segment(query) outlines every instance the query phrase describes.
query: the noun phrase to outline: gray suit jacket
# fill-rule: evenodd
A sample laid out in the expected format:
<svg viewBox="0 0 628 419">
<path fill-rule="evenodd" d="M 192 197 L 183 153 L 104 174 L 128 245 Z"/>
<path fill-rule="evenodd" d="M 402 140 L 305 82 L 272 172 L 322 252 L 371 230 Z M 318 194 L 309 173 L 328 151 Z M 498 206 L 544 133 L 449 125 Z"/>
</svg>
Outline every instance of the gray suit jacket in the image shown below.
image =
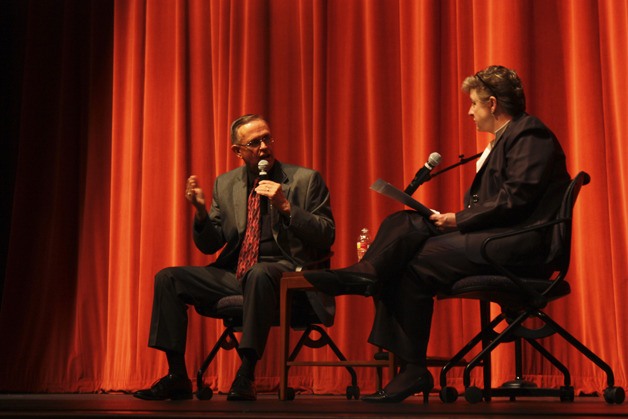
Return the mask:
<svg viewBox="0 0 628 419">
<path fill-rule="evenodd" d="M 289 219 L 280 215 L 276 208 L 270 208 L 270 216 L 273 236 L 285 259 L 294 268 L 305 266 L 329 256 L 331 247 L 335 239 L 335 225 L 330 204 L 330 196 L 327 186 L 318 172 L 311 169 L 276 161 L 274 171 L 279 178 L 284 196 L 291 204 L 291 213 Z M 211 208 L 209 212 L 209 222 L 194 227 L 194 241 L 198 249 L 208 255 L 223 249 L 212 266 L 235 271 L 241 242 L 244 238 L 247 214 L 247 175 L 245 165 L 217 177 L 214 185 Z M 335 312 L 334 299 L 324 294 L 312 292 L 307 295 L 319 319 L 326 325 L 332 325 Z"/>
<path fill-rule="evenodd" d="M 539 224 L 553 219 L 560 206 L 564 192 L 570 181 L 566 166 L 564 153 L 554 134 L 538 118 L 523 114 L 510 122 L 502 136 L 475 177 L 470 188 L 465 195 L 465 208 L 455 215 L 460 232 L 466 233 L 467 253 L 474 262 L 485 263 L 479 252 L 482 242 L 489 236 L 502 231 L 510 231 L 513 227 Z M 500 241 L 499 246 L 489 250 L 489 254 L 501 263 L 512 265 L 541 264 L 539 246 L 548 251 L 549 242 L 548 237 L 542 233 L 532 233 L 527 236 Z"/>
</svg>

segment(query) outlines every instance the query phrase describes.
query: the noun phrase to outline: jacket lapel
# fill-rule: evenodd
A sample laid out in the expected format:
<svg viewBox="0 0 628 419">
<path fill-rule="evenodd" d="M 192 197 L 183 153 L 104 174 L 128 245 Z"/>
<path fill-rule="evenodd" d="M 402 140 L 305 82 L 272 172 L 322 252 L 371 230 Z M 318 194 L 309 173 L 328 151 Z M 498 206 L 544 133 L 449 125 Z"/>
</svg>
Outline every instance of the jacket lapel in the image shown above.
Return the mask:
<svg viewBox="0 0 628 419">
<path fill-rule="evenodd" d="M 236 219 L 236 224 L 239 235 L 243 236 L 245 231 L 247 218 L 247 208 L 248 204 L 247 185 L 246 166 L 243 165 L 233 185 L 232 195 L 234 212 Z"/>
<path fill-rule="evenodd" d="M 276 162 L 277 167 L 276 168 L 277 172 L 276 181 L 281 184 L 283 194 L 286 199 L 290 201 L 291 189 L 291 183 L 288 175 L 284 172 L 280 163 Z M 273 236 L 277 242 L 279 232 L 279 228 L 281 220 L 281 217 L 278 211 L 274 206 L 270 206 L 270 217 L 272 229 Z"/>
</svg>

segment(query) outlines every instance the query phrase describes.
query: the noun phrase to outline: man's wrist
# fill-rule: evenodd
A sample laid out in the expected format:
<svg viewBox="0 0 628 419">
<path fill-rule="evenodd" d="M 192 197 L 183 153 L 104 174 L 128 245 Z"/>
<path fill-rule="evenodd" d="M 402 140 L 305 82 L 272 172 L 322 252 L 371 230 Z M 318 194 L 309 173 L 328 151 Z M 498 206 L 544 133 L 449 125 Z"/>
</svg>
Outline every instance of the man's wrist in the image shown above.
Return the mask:
<svg viewBox="0 0 628 419">
<path fill-rule="evenodd" d="M 289 218 L 291 217 L 291 206 L 290 202 L 286 200 L 284 204 L 279 208 L 278 209 L 281 214 Z"/>
<path fill-rule="evenodd" d="M 196 215 L 196 219 L 199 221 L 203 221 L 209 216 L 205 207 L 199 207 L 201 208 L 197 208 Z"/>
</svg>

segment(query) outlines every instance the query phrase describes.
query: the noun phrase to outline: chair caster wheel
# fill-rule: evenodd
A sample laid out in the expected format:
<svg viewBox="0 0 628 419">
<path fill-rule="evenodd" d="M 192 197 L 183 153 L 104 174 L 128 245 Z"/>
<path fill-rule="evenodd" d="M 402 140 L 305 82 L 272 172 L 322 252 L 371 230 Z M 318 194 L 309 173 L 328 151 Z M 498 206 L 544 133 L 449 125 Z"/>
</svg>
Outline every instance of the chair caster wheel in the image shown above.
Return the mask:
<svg viewBox="0 0 628 419">
<path fill-rule="evenodd" d="M 613 386 L 605 389 L 603 394 L 606 402 L 610 404 L 620 404 L 624 402 L 625 398 L 625 390 L 621 387 L 617 387 Z"/>
<path fill-rule="evenodd" d="M 197 398 L 200 400 L 209 400 L 213 397 L 213 393 L 212 389 L 206 386 L 204 386 L 199 388 L 196 394 Z"/>
<path fill-rule="evenodd" d="M 571 386 L 562 386 L 560 390 L 560 401 L 563 402 L 573 402 L 575 397 L 574 388 Z"/>
<path fill-rule="evenodd" d="M 347 386 L 346 391 L 346 396 L 347 400 L 351 400 L 353 398 L 357 401 L 360 397 L 360 390 L 358 386 Z"/>
<path fill-rule="evenodd" d="M 472 403 L 477 403 L 481 401 L 483 397 L 483 393 L 481 389 L 475 386 L 470 386 L 465 389 L 465 391 L 464 395 L 467 402 Z"/>
<path fill-rule="evenodd" d="M 439 395 L 440 398 L 442 402 L 447 403 L 452 403 L 456 401 L 458 397 L 458 392 L 456 388 L 452 387 L 445 387 L 440 390 Z"/>
<path fill-rule="evenodd" d="M 295 389 L 291 387 L 287 387 L 286 390 L 285 400 L 291 401 L 295 399 L 296 395 Z"/>
</svg>

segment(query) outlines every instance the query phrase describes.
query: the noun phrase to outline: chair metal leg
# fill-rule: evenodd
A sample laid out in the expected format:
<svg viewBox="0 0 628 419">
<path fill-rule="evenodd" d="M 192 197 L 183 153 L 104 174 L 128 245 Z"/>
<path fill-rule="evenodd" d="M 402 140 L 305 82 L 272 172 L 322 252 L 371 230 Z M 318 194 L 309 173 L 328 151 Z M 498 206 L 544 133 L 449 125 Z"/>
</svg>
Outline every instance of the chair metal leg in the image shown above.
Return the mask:
<svg viewBox="0 0 628 419">
<path fill-rule="evenodd" d="M 453 356 L 441 370 L 440 377 L 440 383 L 441 387 L 445 387 L 447 383 L 446 373 L 452 368 L 460 364 L 460 361 L 480 342 L 487 342 L 486 346 L 490 340 L 485 337 L 489 334 L 494 334 L 493 329 L 504 320 L 503 316 L 499 315 L 470 340 L 460 351 Z"/>
<path fill-rule="evenodd" d="M 574 347 L 585 356 L 605 372 L 607 376 L 607 385 L 610 387 L 614 386 L 614 374 L 611 367 L 592 351 L 557 323 L 543 312 L 539 311 L 538 316 L 542 321 L 548 324 L 561 336 Z"/>
<path fill-rule="evenodd" d="M 488 351 L 482 361 L 483 371 L 483 396 L 486 401 L 490 401 L 492 396 L 491 391 L 492 370 L 491 369 L 491 353 Z M 482 328 L 491 324 L 490 319 L 490 302 L 480 300 L 480 315 Z M 486 330 L 486 332 L 482 334 L 482 348 L 486 348 L 495 334 L 494 330 L 494 326 L 491 326 L 491 330 Z"/>
<path fill-rule="evenodd" d="M 279 400 L 283 401 L 288 400 L 292 400 L 294 395 L 289 393 L 288 386 L 288 368 L 287 364 L 289 353 L 289 336 L 290 330 L 289 326 L 291 317 L 291 310 L 292 292 L 294 291 L 286 286 L 287 281 L 281 281 L 280 316 L 280 375 L 279 396 Z"/>
<path fill-rule="evenodd" d="M 531 339 L 526 339 L 527 342 L 537 351 L 545 358 L 549 361 L 563 374 L 564 378 L 564 386 L 571 386 L 571 377 L 568 368 L 555 357 L 546 349 L 539 343 L 535 340 Z"/>
<path fill-rule="evenodd" d="M 218 340 L 217 340 L 212 349 L 201 365 L 197 373 L 196 382 L 197 380 L 197 396 L 201 399 L 211 399 L 211 390 L 205 390 L 205 386 L 203 380 L 203 376 L 220 349 L 229 350 L 234 349 L 238 350 L 239 346 L 239 343 L 234 333 L 234 327 L 226 327 Z M 205 396 L 202 395 L 207 392 Z"/>
<path fill-rule="evenodd" d="M 488 343 L 488 345 L 468 363 L 464 370 L 463 381 L 465 388 L 469 387 L 471 384 L 470 374 L 473 368 L 475 368 L 493 349 L 511 335 L 512 330 L 519 326 L 527 317 L 527 313 L 524 313 L 519 316 L 511 323 L 498 335 Z M 499 315 L 491 323 L 496 325 L 504 319 L 503 316 Z M 495 323 L 495 322 L 498 318 L 499 322 Z"/>
</svg>

